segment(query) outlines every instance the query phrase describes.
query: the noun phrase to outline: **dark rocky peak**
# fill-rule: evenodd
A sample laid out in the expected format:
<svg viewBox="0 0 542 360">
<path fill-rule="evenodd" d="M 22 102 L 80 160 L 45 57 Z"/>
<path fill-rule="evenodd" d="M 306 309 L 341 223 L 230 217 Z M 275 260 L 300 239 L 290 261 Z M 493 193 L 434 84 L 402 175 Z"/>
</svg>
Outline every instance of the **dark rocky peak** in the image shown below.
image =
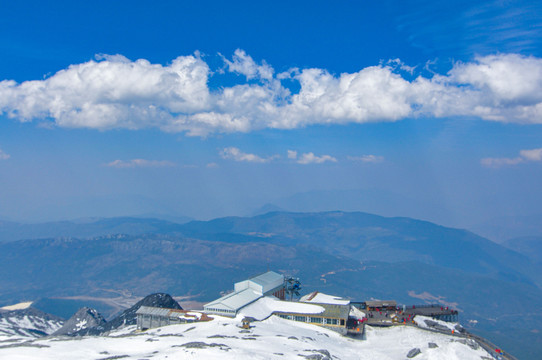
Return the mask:
<svg viewBox="0 0 542 360">
<path fill-rule="evenodd" d="M 169 294 L 163 293 L 156 293 L 147 296 L 135 304 L 132 308 L 135 308 L 135 312 L 142 306 L 149 306 L 163 308 L 177 309 L 182 310 L 182 308 L 178 302 L 172 298 Z"/>
<path fill-rule="evenodd" d="M 115 329 L 123 326 L 136 324 L 137 319 L 136 312 L 141 306 L 145 306 L 163 308 L 178 309 L 182 310 L 182 308 L 177 301 L 174 300 L 169 294 L 163 293 L 156 293 L 147 296 L 138 302 L 130 308 L 123 311 L 120 315 L 109 322 L 108 323 L 109 330 Z"/>
<path fill-rule="evenodd" d="M 131 307 L 125 310 L 118 316 L 105 324 L 95 327 L 82 329 L 73 334 L 74 335 L 82 336 L 87 335 L 100 335 L 119 328 L 130 325 L 135 325 L 137 321 L 136 311 L 142 306 L 146 306 L 163 308 L 178 309 L 182 310 L 182 308 L 177 301 L 174 300 L 169 294 L 161 293 L 156 293 L 147 296 Z"/>
<path fill-rule="evenodd" d="M 104 326 L 106 322 L 102 315 L 96 310 L 88 307 L 83 307 L 76 312 L 71 318 L 67 320 L 61 328 L 51 335 L 78 335 L 81 331 L 92 328 L 99 328 Z"/>
</svg>

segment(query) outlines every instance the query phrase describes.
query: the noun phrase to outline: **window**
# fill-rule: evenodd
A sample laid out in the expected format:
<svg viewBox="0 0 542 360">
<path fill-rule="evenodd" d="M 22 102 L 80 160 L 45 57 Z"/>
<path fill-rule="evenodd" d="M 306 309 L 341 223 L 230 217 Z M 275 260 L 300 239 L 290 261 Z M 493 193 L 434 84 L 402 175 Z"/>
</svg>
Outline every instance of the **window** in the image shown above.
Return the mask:
<svg viewBox="0 0 542 360">
<path fill-rule="evenodd" d="M 310 322 L 313 323 L 320 323 L 320 324 L 324 322 L 322 321 L 323 319 L 319 317 L 310 317 Z"/>
<path fill-rule="evenodd" d="M 296 321 L 305 322 L 307 317 L 305 316 L 295 316 L 294 319 Z"/>
</svg>

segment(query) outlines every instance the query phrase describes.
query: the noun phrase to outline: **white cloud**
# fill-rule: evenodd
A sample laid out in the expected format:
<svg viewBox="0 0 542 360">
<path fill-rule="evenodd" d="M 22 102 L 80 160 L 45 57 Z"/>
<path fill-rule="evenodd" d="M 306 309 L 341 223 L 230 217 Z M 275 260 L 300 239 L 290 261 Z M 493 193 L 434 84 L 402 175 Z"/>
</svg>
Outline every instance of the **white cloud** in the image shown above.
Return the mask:
<svg viewBox="0 0 542 360">
<path fill-rule="evenodd" d="M 536 148 L 538 149 L 522 150 L 520 152 L 520 156 L 512 158 L 487 158 L 481 159 L 481 163 L 483 166 L 496 168 L 504 166 L 511 166 L 527 162 L 542 162 L 542 148 Z"/>
<path fill-rule="evenodd" d="M 384 161 L 384 157 L 382 156 L 373 155 L 369 154 L 370 155 L 352 156 L 348 156 L 347 158 L 352 161 L 358 161 L 368 163 L 379 163 Z"/>
<path fill-rule="evenodd" d="M 485 158 L 481 159 L 481 163 L 483 166 L 490 167 L 494 167 L 496 168 L 508 165 L 516 165 L 525 161 L 524 159 L 520 157 L 515 157 L 517 158 Z"/>
<path fill-rule="evenodd" d="M 72 65 L 44 80 L 27 81 L 19 84 L 11 80 L 0 81 L 0 112 L 20 121 L 30 121 L 37 119 L 63 127 L 92 128 L 102 130 L 121 128 L 133 129 L 156 128 L 170 132 L 183 132 L 192 136 L 204 136 L 214 133 L 248 132 L 265 128 L 291 129 L 318 124 L 338 124 L 394 121 L 414 117 L 443 117 L 458 116 L 477 117 L 485 120 L 531 124 L 542 124 L 542 59 L 514 54 L 503 54 L 480 57 L 469 63 L 456 63 L 448 73 L 426 77 L 421 76 L 409 81 L 399 73 L 403 71 L 415 73 L 415 69 L 396 59 L 352 73 L 333 74 L 324 69 L 295 69 L 276 75 L 272 67 L 263 61 L 258 63 L 242 50 L 236 50 L 231 60 L 223 58 L 228 71 L 244 75 L 246 83 L 209 90 L 208 82 L 209 76 L 220 76 L 219 72 L 212 73 L 207 64 L 197 54 L 190 56 L 180 56 L 167 65 L 153 64 L 143 59 L 132 61 L 121 55 L 98 55 L 95 61 Z M 286 78 L 299 84 L 300 90 L 293 94 L 280 83 Z"/>
<path fill-rule="evenodd" d="M 337 162 L 337 159 L 329 155 L 316 156 L 314 153 L 310 152 L 308 153 L 303 153 L 299 158 L 297 161 L 300 164 L 311 164 L 315 163 L 318 164 L 326 162 Z"/>
<path fill-rule="evenodd" d="M 287 158 L 290 159 L 297 159 L 297 151 L 291 150 L 287 150 Z"/>
<path fill-rule="evenodd" d="M 230 72 L 235 72 L 244 75 L 249 79 L 253 79 L 256 78 L 270 80 L 273 78 L 274 71 L 273 68 L 264 61 L 259 65 L 253 60 L 251 56 L 247 55 L 246 52 L 238 48 L 234 53 L 232 60 L 230 62 L 227 58 L 223 57 L 224 62 L 226 63 Z"/>
<path fill-rule="evenodd" d="M 172 162 L 168 161 L 164 161 L 140 159 L 133 159 L 127 161 L 119 160 L 115 160 L 105 165 L 109 167 L 122 168 L 155 167 L 173 167 L 177 165 Z"/>
<path fill-rule="evenodd" d="M 269 162 L 277 158 L 277 155 L 271 156 L 272 157 L 263 158 L 257 155 L 243 152 L 238 148 L 234 147 L 224 148 L 220 153 L 220 156 L 224 159 L 235 160 L 233 161 L 243 162 L 264 163 Z"/>
<path fill-rule="evenodd" d="M 145 60 L 130 61 L 120 55 L 110 56 L 101 55 L 97 59 L 105 59 L 71 66 L 44 80 L 28 81 L 18 84 L 13 81 L 0 81 L 0 109 L 10 117 L 23 121 L 29 121 L 36 118 L 52 118 L 58 126 L 69 127 L 81 127 L 101 129 L 122 128 L 138 129 L 149 127 L 165 128 L 180 115 L 201 111 L 208 108 L 210 96 L 207 81 L 209 70 L 207 64 L 200 59 L 193 56 L 179 57 L 167 66 L 152 64 Z"/>
<path fill-rule="evenodd" d="M 525 160 L 530 161 L 542 161 L 542 148 L 538 148 L 536 149 L 526 150 L 522 150 L 521 149 L 520 154 Z"/>
<path fill-rule="evenodd" d="M 11 156 L 0 149 L 0 160 L 6 160 L 10 158 Z"/>
</svg>

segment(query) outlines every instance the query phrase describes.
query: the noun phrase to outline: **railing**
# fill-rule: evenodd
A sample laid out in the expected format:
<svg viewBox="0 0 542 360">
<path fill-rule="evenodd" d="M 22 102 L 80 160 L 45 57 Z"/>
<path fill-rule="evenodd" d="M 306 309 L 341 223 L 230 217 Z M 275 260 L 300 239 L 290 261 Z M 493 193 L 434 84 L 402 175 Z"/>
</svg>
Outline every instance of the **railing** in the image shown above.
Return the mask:
<svg viewBox="0 0 542 360">
<path fill-rule="evenodd" d="M 436 329 L 420 327 L 413 323 L 408 323 L 404 324 L 400 323 L 396 325 L 401 325 L 412 326 L 422 330 L 436 333 L 440 333 L 445 334 L 456 337 L 467 339 L 473 339 L 485 350 L 494 358 L 498 360 L 502 359 L 505 360 L 519 360 L 512 355 L 506 352 L 502 353 L 498 353 L 494 350 L 498 348 L 498 347 L 486 339 L 477 335 L 467 332 L 468 331 L 449 333 L 451 332 Z"/>
</svg>

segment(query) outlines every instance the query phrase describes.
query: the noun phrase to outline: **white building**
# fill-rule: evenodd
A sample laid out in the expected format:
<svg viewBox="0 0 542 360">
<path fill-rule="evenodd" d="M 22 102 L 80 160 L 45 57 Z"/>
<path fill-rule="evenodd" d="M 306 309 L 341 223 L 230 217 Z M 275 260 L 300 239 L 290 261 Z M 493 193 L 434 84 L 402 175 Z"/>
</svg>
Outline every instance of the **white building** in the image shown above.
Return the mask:
<svg viewBox="0 0 542 360">
<path fill-rule="evenodd" d="M 236 316 L 239 310 L 264 296 L 272 295 L 280 299 L 284 299 L 285 293 L 284 276 L 269 270 L 268 272 L 260 275 L 234 284 L 234 292 L 226 295 L 203 306 L 206 313 L 215 314 L 232 317 Z"/>
</svg>

